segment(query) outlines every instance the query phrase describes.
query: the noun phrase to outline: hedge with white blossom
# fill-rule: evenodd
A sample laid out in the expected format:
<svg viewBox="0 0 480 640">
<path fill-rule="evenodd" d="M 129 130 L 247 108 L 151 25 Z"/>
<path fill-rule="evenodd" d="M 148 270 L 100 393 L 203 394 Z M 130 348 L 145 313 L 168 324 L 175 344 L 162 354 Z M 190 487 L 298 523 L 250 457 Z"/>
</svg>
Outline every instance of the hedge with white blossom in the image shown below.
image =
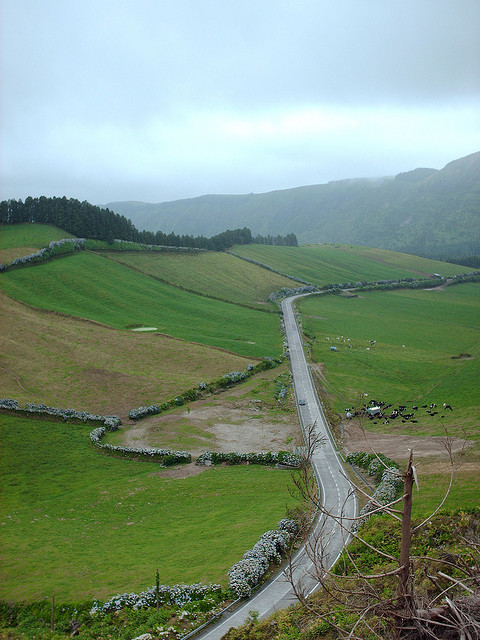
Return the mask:
<svg viewBox="0 0 480 640">
<path fill-rule="evenodd" d="M 142 457 L 149 460 L 158 462 L 164 466 L 170 466 L 175 464 L 191 462 L 191 456 L 187 451 L 183 451 L 145 447 L 141 447 L 137 448 L 119 445 L 114 445 L 107 443 L 101 443 L 106 431 L 105 427 L 98 427 L 90 433 L 90 439 L 93 445 L 99 448 L 104 452 L 119 457 L 135 458 Z"/>
<path fill-rule="evenodd" d="M 28 255 L 16 258 L 8 264 L 0 264 L 0 271 L 5 271 L 8 269 L 26 265 L 26 264 L 43 262 L 49 259 L 59 255 L 71 253 L 75 251 L 84 249 L 86 241 L 84 238 L 67 238 L 50 242 L 48 246 Z"/>
<path fill-rule="evenodd" d="M 368 519 L 370 513 L 379 507 L 377 505 L 387 505 L 395 500 L 399 491 L 403 486 L 403 478 L 396 463 L 381 454 L 370 454 L 363 452 L 355 452 L 347 455 L 347 461 L 351 464 L 361 467 L 367 470 L 368 474 L 372 476 L 380 477 L 380 481 L 373 494 L 370 500 L 361 510 L 359 514 L 360 519 L 352 529 L 358 530 L 363 523 Z"/>
<path fill-rule="evenodd" d="M 163 412 L 202 397 L 202 392 L 212 393 L 221 388 L 226 388 L 239 383 L 247 379 L 251 376 L 262 371 L 273 368 L 282 362 L 280 359 L 274 359 L 270 357 L 264 357 L 259 363 L 247 365 L 246 372 L 236 371 L 232 371 L 209 383 L 203 381 L 199 383 L 198 387 L 185 391 L 181 394 L 160 404 L 154 404 L 131 409 L 129 413 L 129 418 L 135 420 L 140 420 L 152 415 L 157 415 Z"/>
<path fill-rule="evenodd" d="M 190 602 L 203 600 L 207 598 L 212 598 L 218 601 L 224 598 L 224 590 L 221 585 L 215 584 L 204 584 L 196 583 L 191 585 L 179 584 L 173 586 L 159 585 L 158 590 L 155 585 L 138 594 L 134 593 L 126 593 L 115 595 L 104 603 L 100 603 L 95 600 L 90 611 L 91 615 L 97 614 L 102 615 L 121 610 L 126 607 L 137 609 L 141 609 L 151 607 L 155 607 L 157 603 L 157 592 L 158 594 L 158 604 L 172 604 L 180 606 L 184 605 Z"/>
<path fill-rule="evenodd" d="M 17 412 L 24 414 L 34 414 L 56 418 L 60 418 L 65 422 L 69 420 L 77 420 L 85 423 L 90 422 L 101 424 L 90 432 L 90 440 L 94 446 L 98 447 L 105 453 L 115 456 L 133 458 L 143 457 L 145 459 L 159 462 L 164 466 L 169 466 L 174 464 L 191 462 L 191 456 L 188 452 L 144 447 L 140 448 L 112 445 L 108 443 L 102 443 L 102 439 L 107 431 L 112 432 L 117 430 L 121 424 L 119 416 L 103 416 L 90 413 L 86 411 L 78 411 L 74 409 L 62 409 L 41 404 L 29 403 L 22 408 L 15 399 L 3 398 L 0 402 L 0 409 Z"/>
<path fill-rule="evenodd" d="M 252 592 L 252 588 L 259 584 L 272 562 L 280 562 L 282 555 L 287 549 L 297 530 L 297 525 L 294 520 L 282 519 L 278 524 L 278 529 L 265 532 L 252 549 L 248 550 L 240 561 L 233 565 L 228 572 L 229 578 L 229 588 L 237 597 L 249 597 Z"/>
<path fill-rule="evenodd" d="M 257 453 L 245 453 L 233 452 L 227 453 L 207 451 L 202 454 L 197 458 L 196 463 L 200 465 L 204 465 L 213 464 L 211 465 L 226 463 L 232 465 L 245 463 L 267 465 L 282 464 L 293 467 L 298 467 L 302 463 L 303 459 L 297 455 L 286 451 Z"/>
<path fill-rule="evenodd" d="M 0 400 L 0 409 L 29 414 L 36 414 L 58 418 L 61 418 L 64 422 L 68 420 L 78 420 L 84 422 L 95 422 L 103 424 L 108 431 L 115 431 L 121 423 L 120 417 L 114 415 L 106 416 L 92 414 L 87 411 L 79 411 L 69 408 L 65 409 L 54 407 L 50 407 L 42 403 L 38 404 L 32 403 L 28 403 L 22 408 L 16 400 L 4 398 Z"/>
</svg>

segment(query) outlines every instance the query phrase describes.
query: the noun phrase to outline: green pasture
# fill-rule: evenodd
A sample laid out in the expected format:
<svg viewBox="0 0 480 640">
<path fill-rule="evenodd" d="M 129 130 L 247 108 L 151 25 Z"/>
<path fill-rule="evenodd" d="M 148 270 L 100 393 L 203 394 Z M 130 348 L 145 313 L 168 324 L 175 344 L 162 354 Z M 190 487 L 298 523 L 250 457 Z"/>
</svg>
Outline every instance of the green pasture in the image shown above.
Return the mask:
<svg viewBox="0 0 480 640">
<path fill-rule="evenodd" d="M 298 286 L 296 282 L 223 252 L 173 253 L 152 253 L 121 252 L 109 254 L 109 256 L 145 273 L 162 279 L 175 285 L 206 295 L 237 303 L 255 306 L 265 309 L 265 303 L 270 293 L 285 287 L 290 288 Z M 273 310 L 278 308 L 272 305 Z"/>
<path fill-rule="evenodd" d="M 3 494 L 0 509 L 2 599 L 20 600 L 56 596 L 57 602 L 68 600 L 78 601 L 93 597 L 106 598 L 117 593 L 141 590 L 155 583 L 155 572 L 158 567 L 161 582 L 167 584 L 217 581 L 227 585 L 227 571 L 260 536 L 284 517 L 287 505 L 295 505 L 289 492 L 290 476 L 288 472 L 253 465 L 249 466 L 209 468 L 199 475 L 182 479 L 168 479 L 154 463 L 119 460 L 101 454 L 89 446 L 89 426 L 2 415 L 1 426 L 2 453 L 0 467 Z"/>
<path fill-rule="evenodd" d="M 39 249 L 48 245 L 51 241 L 74 237 L 64 230 L 52 225 L 37 224 L 33 224 L 23 223 L 25 224 L 1 225 L 0 232 L 0 250 L 22 247 L 31 247 Z"/>
<path fill-rule="evenodd" d="M 74 237 L 69 233 L 64 230 L 52 225 L 36 224 L 27 224 L 1 225 L 0 230 L 0 263 L 9 263 L 15 258 L 30 254 L 37 250 L 47 246 L 51 241 Z"/>
<path fill-rule="evenodd" d="M 249 245 L 235 246 L 233 251 L 238 254 L 264 263 L 282 273 L 295 276 L 317 285 L 362 281 L 375 281 L 379 279 L 393 279 L 405 277 L 422 277 L 436 273 L 446 276 L 472 271 L 467 267 L 431 260 L 408 254 L 351 245 L 329 245 L 282 247 L 266 245 Z"/>
<path fill-rule="evenodd" d="M 429 472 L 428 466 L 423 472 L 421 461 L 417 460 L 418 489 L 416 485 L 413 492 L 412 511 L 414 518 L 425 518 L 436 510 L 447 491 L 450 479 L 450 470 L 449 463 L 445 461 L 441 464 L 437 463 L 437 471 L 433 473 Z M 478 452 L 478 447 L 471 457 L 476 461 L 475 468 L 473 463 L 468 460 L 464 462 L 461 458 L 460 462 L 454 470 L 452 487 L 441 511 L 461 509 L 479 505 L 480 498 L 479 483 Z M 468 452 L 467 457 L 471 456 Z"/>
<path fill-rule="evenodd" d="M 443 435 L 445 427 L 451 435 L 461 435 L 464 428 L 470 438 L 480 436 L 480 286 L 474 282 L 437 290 L 409 290 L 361 293 L 358 297 L 316 296 L 301 300 L 298 305 L 302 312 L 304 331 L 313 338 L 312 355 L 314 360 L 323 364 L 328 389 L 335 399 L 335 409 L 343 413 L 344 407 L 358 404 L 360 394 L 367 393 L 369 399 L 394 403 L 438 404 L 439 415 L 432 417 L 424 414 L 416 426 L 391 423 L 389 429 L 398 429 L 420 435 Z M 453 406 L 455 411 L 441 411 L 444 402 Z M 337 352 L 330 351 L 331 346 L 337 347 Z M 377 429 L 386 430 L 382 423 Z"/>
<path fill-rule="evenodd" d="M 278 318 L 275 314 L 266 313 L 199 296 L 162 283 L 136 271 L 96 254 L 82 252 L 65 258 L 54 260 L 38 266 L 13 270 L 2 274 L 2 290 L 12 297 L 36 307 L 58 311 L 69 315 L 87 318 L 121 329 L 131 326 L 154 326 L 160 332 L 184 339 L 222 348 L 247 356 L 278 356 L 281 350 L 281 342 Z"/>
</svg>

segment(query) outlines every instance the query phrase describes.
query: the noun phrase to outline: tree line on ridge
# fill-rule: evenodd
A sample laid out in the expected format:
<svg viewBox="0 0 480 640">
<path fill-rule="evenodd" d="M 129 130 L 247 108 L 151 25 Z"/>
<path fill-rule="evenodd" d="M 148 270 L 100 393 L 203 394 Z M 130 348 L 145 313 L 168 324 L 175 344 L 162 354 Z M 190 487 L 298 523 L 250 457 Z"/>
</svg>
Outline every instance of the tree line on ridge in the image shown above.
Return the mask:
<svg viewBox="0 0 480 640">
<path fill-rule="evenodd" d="M 86 201 L 81 202 L 74 198 L 41 196 L 37 198 L 27 197 L 25 201 L 12 199 L 0 202 L 0 224 L 39 223 L 55 225 L 78 237 L 97 239 L 112 243 L 117 239 L 144 244 L 199 248 L 216 251 L 221 251 L 236 244 L 249 244 L 253 243 L 286 246 L 298 246 L 296 235 L 291 232 L 285 236 L 253 236 L 247 227 L 222 232 L 210 238 L 202 236 L 178 235 L 172 232 L 167 235 L 161 231 L 139 231 L 129 219 L 106 208 L 101 208 Z"/>
</svg>

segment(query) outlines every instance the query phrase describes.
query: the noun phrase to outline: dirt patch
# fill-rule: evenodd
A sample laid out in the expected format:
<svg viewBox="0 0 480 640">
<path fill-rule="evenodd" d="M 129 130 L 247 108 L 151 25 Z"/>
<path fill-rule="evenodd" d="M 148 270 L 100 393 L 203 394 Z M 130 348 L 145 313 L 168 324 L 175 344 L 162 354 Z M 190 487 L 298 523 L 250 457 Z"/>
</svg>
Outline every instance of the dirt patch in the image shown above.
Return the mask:
<svg viewBox="0 0 480 640">
<path fill-rule="evenodd" d="M 297 445 L 302 443 L 297 418 L 291 414 L 273 417 L 269 415 L 268 408 L 255 406 L 249 400 L 234 402 L 226 401 L 210 406 L 207 400 L 191 403 L 189 408 L 164 416 L 160 415 L 149 418 L 126 430 L 123 440 L 126 446 L 163 446 L 171 448 L 182 448 L 182 440 L 190 439 L 190 445 L 186 447 L 190 453 L 196 456 L 207 450 L 229 453 L 233 451 L 244 453 L 266 451 L 290 450 L 293 440 Z M 289 444 L 285 442 L 290 439 Z"/>
<path fill-rule="evenodd" d="M 289 410 L 283 410 L 280 404 L 272 396 L 272 380 L 287 369 L 285 365 L 278 369 L 256 376 L 245 384 L 215 394 L 205 399 L 193 402 L 168 413 L 150 417 L 124 430 L 122 437 L 122 444 L 137 447 L 142 445 L 185 450 L 196 456 L 208 450 L 227 453 L 234 451 L 244 453 L 266 451 L 291 450 L 292 446 L 303 444 L 297 415 L 293 408 L 293 398 L 289 398 Z"/>
<path fill-rule="evenodd" d="M 413 449 L 415 458 L 435 457 L 447 460 L 448 456 L 444 445 L 445 437 L 382 434 L 362 430 L 356 420 L 342 421 L 343 441 L 343 447 L 346 454 L 356 451 L 373 451 L 381 453 L 396 461 L 408 460 L 409 449 Z M 464 448 L 465 440 L 458 438 L 452 438 L 452 453 L 457 454 Z M 475 442 L 467 441 L 467 447 L 473 446 Z"/>
<path fill-rule="evenodd" d="M 203 466 L 198 466 L 194 463 L 188 463 L 190 464 L 181 465 L 160 470 L 148 475 L 151 476 L 157 476 L 163 479 L 183 479 L 194 476 L 198 475 L 207 469 L 209 467 Z"/>
<path fill-rule="evenodd" d="M 326 378 L 324 370 L 324 365 L 321 363 L 311 363 L 310 365 L 311 371 L 312 369 L 313 376 L 318 378 L 321 380 L 322 384 L 326 383 Z M 324 391 L 323 388 L 322 391 Z"/>
</svg>

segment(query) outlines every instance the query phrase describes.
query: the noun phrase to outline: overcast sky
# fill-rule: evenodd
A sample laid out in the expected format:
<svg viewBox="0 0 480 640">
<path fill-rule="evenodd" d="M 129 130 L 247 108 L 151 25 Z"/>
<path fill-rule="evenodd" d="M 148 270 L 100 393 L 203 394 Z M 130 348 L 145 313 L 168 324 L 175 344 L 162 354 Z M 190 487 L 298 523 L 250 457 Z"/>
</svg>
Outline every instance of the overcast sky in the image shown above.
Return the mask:
<svg viewBox="0 0 480 640">
<path fill-rule="evenodd" d="M 165 201 L 211 193 L 255 193 L 346 178 L 391 175 L 421 166 L 441 168 L 450 161 L 480 150 L 480 0 L 238 0 L 234 3 L 223 0 L 1 0 L 0 199 L 63 195 L 99 204 L 119 200 Z"/>
</svg>

